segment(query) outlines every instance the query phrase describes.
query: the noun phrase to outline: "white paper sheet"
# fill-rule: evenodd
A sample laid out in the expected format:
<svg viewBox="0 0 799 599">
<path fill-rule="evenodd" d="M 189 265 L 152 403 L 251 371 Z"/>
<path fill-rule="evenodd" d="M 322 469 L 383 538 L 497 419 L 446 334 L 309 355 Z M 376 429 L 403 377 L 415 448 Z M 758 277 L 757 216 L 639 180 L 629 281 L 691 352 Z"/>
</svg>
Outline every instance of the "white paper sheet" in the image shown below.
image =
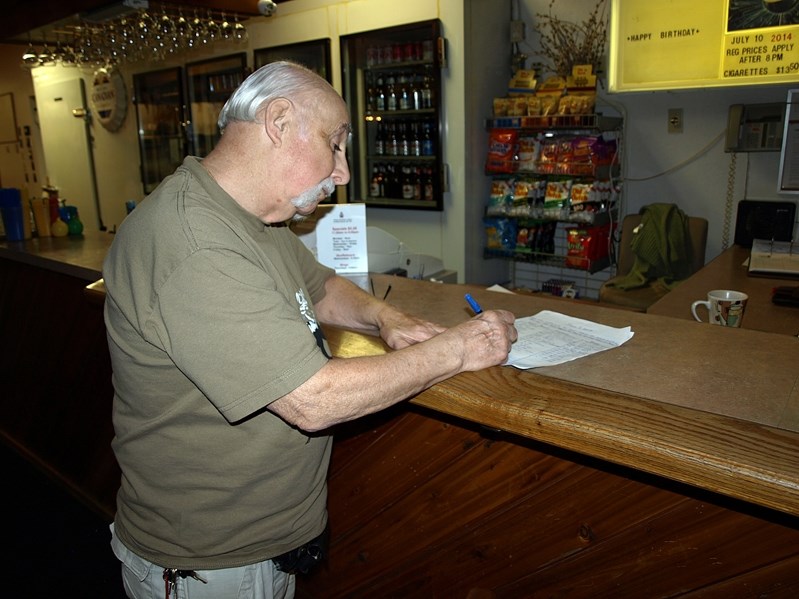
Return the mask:
<svg viewBox="0 0 799 599">
<path fill-rule="evenodd" d="M 522 369 L 534 368 L 559 364 L 620 346 L 632 337 L 633 333 L 630 327 L 616 328 L 550 311 L 542 311 L 533 316 L 517 319 L 515 324 L 519 335 L 505 364 Z"/>
</svg>

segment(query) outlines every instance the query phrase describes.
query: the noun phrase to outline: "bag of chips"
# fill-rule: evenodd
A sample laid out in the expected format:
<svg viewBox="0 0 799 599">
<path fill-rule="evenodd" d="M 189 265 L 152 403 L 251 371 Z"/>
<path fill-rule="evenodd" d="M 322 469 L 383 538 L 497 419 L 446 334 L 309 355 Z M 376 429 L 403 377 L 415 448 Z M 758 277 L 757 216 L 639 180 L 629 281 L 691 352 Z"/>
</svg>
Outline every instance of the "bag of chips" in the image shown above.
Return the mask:
<svg viewBox="0 0 799 599">
<path fill-rule="evenodd" d="M 516 170 L 516 162 L 518 158 L 518 141 L 519 135 L 517 130 L 509 129 L 494 129 L 489 132 L 488 149 L 485 170 L 487 174 L 512 173 Z"/>
</svg>

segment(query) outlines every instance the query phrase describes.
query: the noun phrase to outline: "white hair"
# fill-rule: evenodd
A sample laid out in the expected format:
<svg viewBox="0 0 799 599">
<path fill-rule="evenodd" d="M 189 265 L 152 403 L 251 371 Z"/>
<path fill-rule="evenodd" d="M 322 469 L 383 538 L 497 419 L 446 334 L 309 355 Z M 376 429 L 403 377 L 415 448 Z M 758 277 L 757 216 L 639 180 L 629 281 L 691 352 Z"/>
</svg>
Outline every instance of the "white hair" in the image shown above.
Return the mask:
<svg viewBox="0 0 799 599">
<path fill-rule="evenodd" d="M 277 61 L 263 66 L 247 77 L 226 102 L 221 111 L 218 120 L 219 130 L 223 132 L 226 126 L 232 121 L 255 122 L 259 111 L 271 100 L 282 97 L 290 100 L 299 99 L 314 92 L 335 92 L 334 88 L 324 79 L 309 69 L 299 64 L 288 61 Z"/>
</svg>

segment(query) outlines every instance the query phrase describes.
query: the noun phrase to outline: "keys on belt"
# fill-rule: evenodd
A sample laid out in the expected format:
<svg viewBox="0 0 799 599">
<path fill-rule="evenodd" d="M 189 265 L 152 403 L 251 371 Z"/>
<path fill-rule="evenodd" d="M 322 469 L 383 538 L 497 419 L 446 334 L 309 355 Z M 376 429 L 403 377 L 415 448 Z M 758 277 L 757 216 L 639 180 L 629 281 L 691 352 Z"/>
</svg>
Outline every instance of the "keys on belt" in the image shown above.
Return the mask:
<svg viewBox="0 0 799 599">
<path fill-rule="evenodd" d="M 193 578 L 203 583 L 207 583 L 207 581 L 201 577 L 193 570 L 184 570 L 173 568 L 165 568 L 163 572 L 163 579 L 165 582 L 165 599 L 170 599 L 170 597 L 177 599 L 177 581 L 178 577 L 183 578 Z"/>
</svg>

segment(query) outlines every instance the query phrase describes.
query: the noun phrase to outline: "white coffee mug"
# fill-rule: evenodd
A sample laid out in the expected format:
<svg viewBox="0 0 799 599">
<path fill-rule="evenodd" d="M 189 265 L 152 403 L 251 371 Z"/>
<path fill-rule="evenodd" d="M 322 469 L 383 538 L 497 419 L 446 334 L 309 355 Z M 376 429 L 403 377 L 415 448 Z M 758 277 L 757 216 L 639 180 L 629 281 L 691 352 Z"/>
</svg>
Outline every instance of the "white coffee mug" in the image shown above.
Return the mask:
<svg viewBox="0 0 799 599">
<path fill-rule="evenodd" d="M 730 290 L 714 290 L 707 293 L 708 300 L 702 300 L 694 301 L 691 306 L 691 311 L 694 318 L 699 322 L 703 322 L 697 312 L 698 306 L 705 306 L 709 314 L 709 323 L 729 327 L 740 327 L 744 311 L 748 297 L 746 293 Z"/>
</svg>

